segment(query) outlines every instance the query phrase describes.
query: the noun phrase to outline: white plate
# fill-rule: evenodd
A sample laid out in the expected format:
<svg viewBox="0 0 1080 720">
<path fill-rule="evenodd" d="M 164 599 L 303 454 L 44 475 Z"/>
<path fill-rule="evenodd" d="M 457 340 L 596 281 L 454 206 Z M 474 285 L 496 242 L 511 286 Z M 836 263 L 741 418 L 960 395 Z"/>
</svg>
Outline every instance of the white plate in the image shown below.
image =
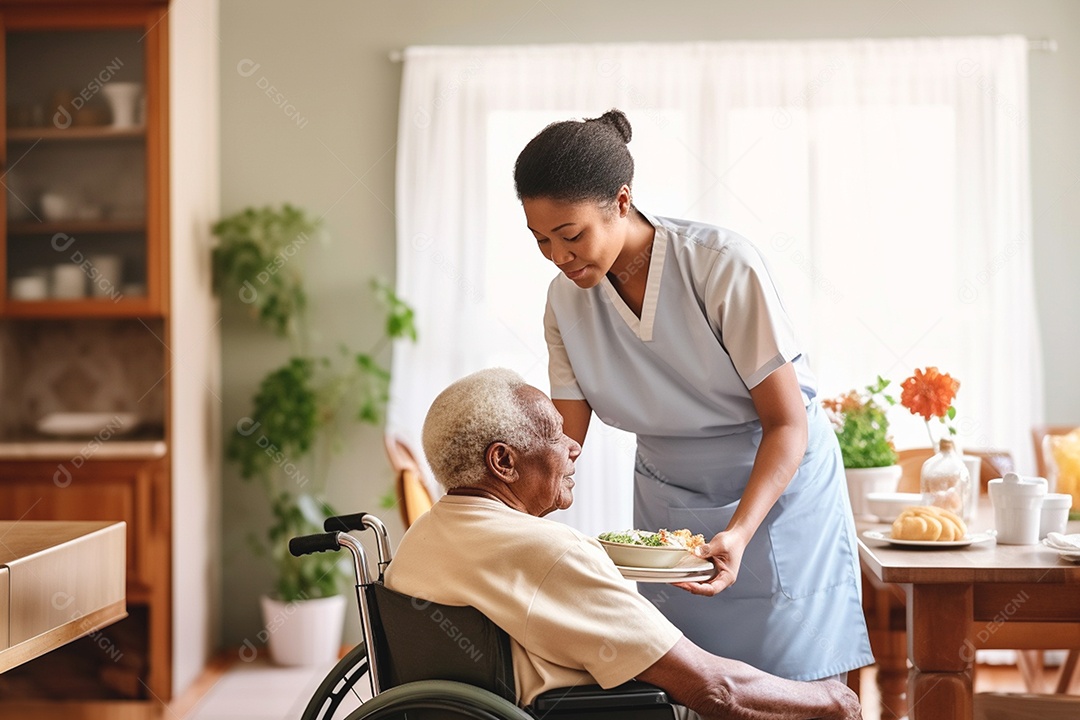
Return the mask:
<svg viewBox="0 0 1080 720">
<path fill-rule="evenodd" d="M 43 416 L 36 424 L 37 431 L 45 435 L 88 437 L 122 435 L 128 434 L 137 428 L 140 422 L 139 417 L 133 413 L 93 413 L 59 412 Z"/>
<path fill-rule="evenodd" d="M 624 578 L 639 582 L 668 583 L 692 581 L 707 581 L 715 575 L 715 570 L 712 563 L 701 561 L 690 565 L 673 568 L 644 568 L 621 566 L 615 565 Z"/>
<path fill-rule="evenodd" d="M 928 549 L 965 547 L 975 543 L 980 543 L 993 539 L 993 535 L 987 532 L 970 534 L 959 540 L 951 541 L 929 541 L 893 539 L 890 534 L 875 530 L 866 530 L 862 536 L 867 539 L 886 542 L 898 546 L 926 548 Z"/>
</svg>

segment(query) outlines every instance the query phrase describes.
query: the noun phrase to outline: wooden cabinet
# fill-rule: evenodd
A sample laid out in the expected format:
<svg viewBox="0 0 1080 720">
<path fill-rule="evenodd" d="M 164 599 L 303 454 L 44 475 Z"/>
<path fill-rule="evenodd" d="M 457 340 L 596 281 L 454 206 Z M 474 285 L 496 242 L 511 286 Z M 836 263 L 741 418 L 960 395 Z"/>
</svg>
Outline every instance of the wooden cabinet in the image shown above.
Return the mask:
<svg viewBox="0 0 1080 720">
<path fill-rule="evenodd" d="M 170 539 L 169 484 L 165 459 L 132 460 L 90 460 L 75 467 L 70 460 L 0 461 L 0 521 L 51 520 L 92 520 L 127 522 L 127 603 L 132 617 L 102 634 L 118 649 L 113 655 L 128 656 L 123 669 L 101 657 L 101 642 L 90 644 L 90 658 L 73 658 L 65 656 L 78 652 L 77 646 L 64 653 L 46 655 L 15 670 L 15 681 L 0 675 L 1 694 L 6 699 L 42 699 L 38 694 L 48 687 L 60 664 L 66 674 L 81 672 L 86 676 L 71 678 L 69 699 L 147 699 L 170 696 Z M 78 688 L 86 688 L 89 697 L 78 697 Z"/>
<path fill-rule="evenodd" d="M 0 327 L 7 347 L 19 347 L 22 338 L 67 332 L 83 338 L 99 331 L 121 334 L 133 328 L 169 350 L 164 359 L 156 353 L 99 354 L 44 380 L 33 374 L 33 357 L 3 367 L 9 384 L 16 373 L 50 383 L 51 401 L 63 395 L 72 402 L 55 409 L 95 411 L 116 409 L 92 405 L 117 402 L 92 388 L 102 382 L 88 368 L 120 384 L 136 385 L 134 367 L 147 368 L 151 380 L 138 386 L 163 402 L 165 447 L 171 447 L 172 342 L 169 296 L 169 164 L 168 3 L 123 1 L 113 3 L 0 0 L 0 92 L 5 110 L 0 119 Z M 103 631 L 108 649 L 96 638 L 79 641 L 0 676 L 0 716 L 9 716 L 16 700 L 144 700 L 156 706 L 171 699 L 173 679 L 171 485 L 169 457 L 109 460 L 106 447 L 89 459 L 0 460 L 0 520 L 121 520 L 127 522 L 127 619 Z M 32 399 L 23 404 L 22 427 L 31 426 L 43 411 Z M 71 343 L 72 358 L 85 351 Z"/>
<path fill-rule="evenodd" d="M 0 317 L 160 317 L 166 312 L 167 213 L 167 53 L 165 8 L 161 5 L 71 5 L 0 3 L 0 39 L 3 49 L 3 94 L 6 111 L 0 122 L 0 157 L 7 190 L 0 199 L 5 221 L 0 229 Z"/>
</svg>

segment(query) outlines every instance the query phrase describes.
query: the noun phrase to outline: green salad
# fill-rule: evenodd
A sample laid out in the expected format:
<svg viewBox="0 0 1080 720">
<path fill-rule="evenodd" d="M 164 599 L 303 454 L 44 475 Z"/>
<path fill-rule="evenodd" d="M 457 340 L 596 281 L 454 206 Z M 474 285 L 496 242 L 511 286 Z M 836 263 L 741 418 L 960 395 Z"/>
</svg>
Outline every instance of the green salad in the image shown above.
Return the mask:
<svg viewBox="0 0 1080 720">
<path fill-rule="evenodd" d="M 672 530 L 662 529 L 655 533 L 636 529 L 617 532 L 606 532 L 599 535 L 599 539 L 607 542 L 638 546 L 673 548 L 688 550 L 706 544 L 702 534 L 693 535 L 688 529 Z"/>
<path fill-rule="evenodd" d="M 606 532 L 599 535 L 599 539 L 610 542 L 623 544 L 645 546 L 660 547 L 667 546 L 667 544 L 659 533 L 652 533 L 640 531 L 626 531 L 624 532 Z"/>
</svg>

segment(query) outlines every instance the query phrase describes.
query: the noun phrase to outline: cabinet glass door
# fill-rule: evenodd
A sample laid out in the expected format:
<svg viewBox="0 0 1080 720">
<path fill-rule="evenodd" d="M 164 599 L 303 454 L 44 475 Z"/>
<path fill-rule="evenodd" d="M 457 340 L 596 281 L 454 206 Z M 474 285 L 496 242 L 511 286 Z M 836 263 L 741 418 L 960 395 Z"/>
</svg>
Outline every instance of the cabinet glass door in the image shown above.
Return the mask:
<svg viewBox="0 0 1080 720">
<path fill-rule="evenodd" d="M 144 29 L 8 30 L 5 39 L 6 109 L 6 246 L 3 259 L 6 288 L 5 314 L 121 314 L 147 304 L 149 276 L 148 237 L 146 79 Z"/>
</svg>

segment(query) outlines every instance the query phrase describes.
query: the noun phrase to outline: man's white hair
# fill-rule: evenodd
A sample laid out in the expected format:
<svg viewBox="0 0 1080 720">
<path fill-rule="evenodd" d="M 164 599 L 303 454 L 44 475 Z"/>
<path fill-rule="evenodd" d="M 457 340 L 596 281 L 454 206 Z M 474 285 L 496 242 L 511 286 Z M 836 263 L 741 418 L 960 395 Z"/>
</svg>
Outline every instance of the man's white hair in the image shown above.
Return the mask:
<svg viewBox="0 0 1080 720">
<path fill-rule="evenodd" d="M 489 444 L 499 441 L 525 452 L 532 451 L 540 440 L 535 421 L 521 397 L 523 389 L 529 386 L 519 374 L 505 368 L 493 368 L 479 371 L 458 380 L 441 392 L 429 408 L 422 431 L 422 444 L 426 457 L 436 479 L 447 489 L 478 484 L 488 476 L 485 454 Z"/>
</svg>

